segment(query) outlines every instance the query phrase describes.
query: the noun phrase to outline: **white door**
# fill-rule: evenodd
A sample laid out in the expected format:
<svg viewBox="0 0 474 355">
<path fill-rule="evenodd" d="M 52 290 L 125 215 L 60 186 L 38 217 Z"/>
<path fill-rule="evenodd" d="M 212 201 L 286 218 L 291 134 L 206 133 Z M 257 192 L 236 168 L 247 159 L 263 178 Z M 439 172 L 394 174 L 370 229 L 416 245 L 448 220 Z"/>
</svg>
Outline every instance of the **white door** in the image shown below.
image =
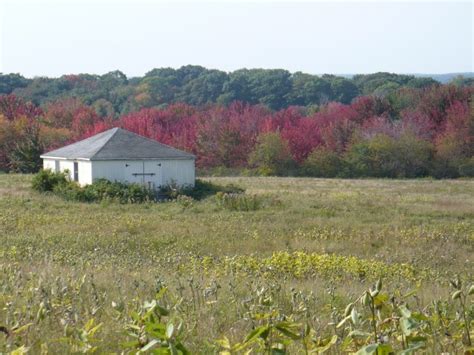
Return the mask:
<svg viewBox="0 0 474 355">
<path fill-rule="evenodd" d="M 129 161 L 125 163 L 125 178 L 126 182 L 131 183 L 143 184 L 144 180 L 143 179 L 143 163 L 140 161 Z"/>
<path fill-rule="evenodd" d="M 146 161 L 145 164 L 145 176 L 144 174 L 145 181 L 145 185 L 148 187 L 152 189 L 157 189 L 161 187 L 162 183 L 162 167 L 160 162 L 156 161 Z"/>
</svg>

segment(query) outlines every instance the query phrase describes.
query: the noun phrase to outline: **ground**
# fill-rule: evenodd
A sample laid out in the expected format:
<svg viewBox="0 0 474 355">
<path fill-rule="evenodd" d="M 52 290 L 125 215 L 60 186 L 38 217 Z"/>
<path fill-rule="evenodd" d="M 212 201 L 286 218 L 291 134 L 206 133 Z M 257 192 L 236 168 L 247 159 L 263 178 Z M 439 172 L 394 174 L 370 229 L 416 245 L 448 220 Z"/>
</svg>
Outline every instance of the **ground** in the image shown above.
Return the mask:
<svg viewBox="0 0 474 355">
<path fill-rule="evenodd" d="M 342 332 L 327 324 L 341 319 L 334 311 L 353 301 L 381 276 L 385 288 L 399 294 L 415 289 L 420 308 L 436 300 L 448 299 L 452 290 L 448 280 L 459 275 L 466 285 L 473 281 L 474 256 L 474 180 L 356 180 L 246 177 L 226 178 L 204 178 L 221 185 L 231 183 L 245 188 L 248 195 L 256 195 L 260 205 L 251 211 L 227 210 L 212 197 L 202 201 L 181 200 L 159 204 L 123 205 L 111 202 L 92 204 L 69 202 L 55 196 L 36 193 L 30 189 L 31 176 L 2 174 L 0 178 L 0 265 L 4 271 L 0 277 L 0 325 L 12 330 L 25 325 L 16 335 L 0 338 L 0 352 L 24 346 L 34 352 L 46 349 L 53 353 L 86 350 L 119 351 L 129 339 L 125 328 L 133 322 L 132 311 L 137 310 L 144 301 L 153 299 L 157 291 L 167 286 L 169 295 L 162 301 L 173 310 L 171 317 L 175 323 L 183 322 L 182 341 L 193 351 L 216 351 L 216 339 L 227 336 L 231 343 L 243 340 L 256 323 L 254 311 L 262 292 L 271 295 L 273 307 L 296 321 L 309 323 L 320 335 Z M 91 320 L 101 327 L 85 341 L 79 335 Z"/>
</svg>

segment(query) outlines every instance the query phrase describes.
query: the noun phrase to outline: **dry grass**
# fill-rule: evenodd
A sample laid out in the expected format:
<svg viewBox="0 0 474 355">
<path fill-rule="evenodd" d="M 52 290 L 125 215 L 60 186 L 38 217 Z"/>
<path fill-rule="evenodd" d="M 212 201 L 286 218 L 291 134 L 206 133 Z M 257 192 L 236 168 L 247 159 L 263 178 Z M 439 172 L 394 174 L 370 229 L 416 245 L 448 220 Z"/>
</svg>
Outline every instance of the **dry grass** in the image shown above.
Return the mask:
<svg viewBox="0 0 474 355">
<path fill-rule="evenodd" d="M 280 284 L 281 304 L 290 307 L 286 296 L 291 288 L 315 294 L 314 307 L 327 307 L 328 288 L 335 288 L 341 303 L 358 294 L 369 281 L 347 277 L 338 281 L 319 276 L 297 279 L 287 275 L 278 280 L 249 275 L 224 275 L 213 269 L 206 273 L 198 267 L 188 268 L 190 258 L 252 255 L 257 259 L 271 256 L 276 251 L 337 254 L 393 264 L 408 263 L 416 268 L 432 270 L 436 276 L 430 280 L 419 280 L 425 287 L 418 292 L 422 303 L 448 294 L 448 277 L 457 273 L 472 282 L 474 260 L 474 180 L 443 181 L 425 180 L 341 180 L 298 178 L 209 178 L 216 184 L 232 183 L 245 188 L 248 193 L 260 195 L 267 201 L 264 208 L 247 213 L 220 209 L 212 198 L 184 207 L 177 203 L 133 205 L 71 203 L 54 196 L 34 193 L 29 188 L 30 176 L 0 174 L 0 265 L 9 271 L 0 276 L 0 285 L 4 296 L 0 298 L 0 309 L 8 302 L 13 302 L 12 309 L 0 310 L 0 322 L 11 324 L 13 311 L 39 299 L 34 290 L 40 284 L 55 290 L 60 285 L 71 288 L 75 281 L 85 275 L 93 280 L 98 297 L 91 291 L 79 290 L 77 297 L 68 302 L 79 317 L 96 317 L 105 324 L 104 331 L 113 345 L 119 339 L 123 326 L 115 320 L 110 305 L 111 300 L 136 303 L 153 296 L 156 279 L 165 280 L 175 291 L 190 295 L 189 276 L 203 289 L 215 281 L 222 285 L 222 294 L 216 304 L 189 311 L 188 320 L 199 317 L 200 327 L 188 335 L 189 343 L 196 349 L 205 347 L 202 337 L 215 338 L 224 333 L 238 337 L 246 326 L 239 321 L 240 305 L 227 305 L 226 298 L 238 293 L 244 300 L 259 285 Z M 43 325 L 35 336 L 53 339 L 60 336 L 62 327 L 57 323 L 62 316 L 51 316 L 50 325 Z M 417 285 L 408 280 L 391 280 L 392 286 L 407 290 Z M 321 323 L 331 313 L 323 311 L 318 316 Z M 93 316 L 90 310 L 95 307 L 100 307 Z M 53 347 L 53 352 L 60 352 L 61 347 Z M 225 285 L 237 283 L 234 289 Z"/>
</svg>

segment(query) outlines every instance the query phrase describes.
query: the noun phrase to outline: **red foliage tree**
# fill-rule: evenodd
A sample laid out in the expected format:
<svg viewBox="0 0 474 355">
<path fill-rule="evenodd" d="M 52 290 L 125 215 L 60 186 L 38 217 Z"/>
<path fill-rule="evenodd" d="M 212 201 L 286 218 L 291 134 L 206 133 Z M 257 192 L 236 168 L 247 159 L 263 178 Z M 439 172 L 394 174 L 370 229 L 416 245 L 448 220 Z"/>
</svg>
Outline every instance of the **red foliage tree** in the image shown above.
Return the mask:
<svg viewBox="0 0 474 355">
<path fill-rule="evenodd" d="M 198 163 L 202 166 L 212 167 L 220 165 L 228 167 L 241 167 L 246 165 L 248 157 L 253 149 L 258 135 L 266 117 L 268 116 L 268 111 L 263 107 L 234 102 L 227 108 L 220 106 L 210 108 L 202 112 L 197 127 L 197 141 Z"/>
<path fill-rule="evenodd" d="M 163 109 L 145 109 L 126 115 L 119 120 L 114 124 L 123 128 L 152 139 L 190 151 L 195 153 L 196 131 L 196 123 L 198 114 L 196 109 L 186 104 L 175 104 Z"/>
<path fill-rule="evenodd" d="M 358 121 L 359 115 L 357 111 L 350 106 L 337 103 L 330 103 L 319 112 L 315 114 L 315 118 L 320 126 L 321 134 L 321 138 L 325 146 L 330 149 L 339 153 L 345 151 L 351 139 L 354 132 L 358 126 Z"/>
<path fill-rule="evenodd" d="M 26 102 L 22 99 L 12 94 L 13 95 L 0 95 L 0 112 L 6 119 L 11 120 L 21 117 L 33 118 L 37 118 L 43 114 L 41 109 L 30 102 Z"/>
</svg>

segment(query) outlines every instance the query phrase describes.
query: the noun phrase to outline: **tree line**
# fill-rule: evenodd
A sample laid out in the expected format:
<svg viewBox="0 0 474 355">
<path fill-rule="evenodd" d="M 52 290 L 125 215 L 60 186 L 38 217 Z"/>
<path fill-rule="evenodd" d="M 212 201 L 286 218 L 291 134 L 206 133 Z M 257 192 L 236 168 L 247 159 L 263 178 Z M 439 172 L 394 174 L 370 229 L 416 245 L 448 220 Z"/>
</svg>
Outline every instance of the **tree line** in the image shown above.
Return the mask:
<svg viewBox="0 0 474 355">
<path fill-rule="evenodd" d="M 327 177 L 419 177 L 423 176 L 454 177 L 474 175 L 474 127 L 473 86 L 437 84 L 421 88 L 401 87 L 383 95 L 364 95 L 355 97 L 348 103 L 330 101 L 316 105 L 294 105 L 275 110 L 261 103 L 234 101 L 228 104 L 191 105 L 181 102 L 162 106 L 146 107 L 121 115 L 102 112 L 81 97 L 61 97 L 39 104 L 12 93 L 0 96 L 0 169 L 5 171 L 34 172 L 41 167 L 40 153 L 87 137 L 112 127 L 118 126 L 196 154 L 198 167 L 209 172 L 224 172 L 237 171 L 241 173 L 269 175 L 297 175 Z M 120 88 L 111 84 L 109 94 Z M 362 81 L 362 77 L 354 77 L 354 81 Z M 368 91 L 374 87 L 366 84 Z"/>
<path fill-rule="evenodd" d="M 242 69 L 227 73 L 223 71 L 207 69 L 203 67 L 188 65 L 178 69 L 168 68 L 159 68 L 151 70 L 142 77 L 129 78 L 119 70 L 102 75 L 81 74 L 77 75 L 64 75 L 58 78 L 38 77 L 30 79 L 17 74 L 0 74 L 0 94 L 13 94 L 39 106 L 69 97 L 79 98 L 83 103 L 94 108 L 98 114 L 116 117 L 145 108 L 160 107 L 176 103 L 184 103 L 197 106 L 213 104 L 227 105 L 235 101 L 241 101 L 254 105 L 259 104 L 264 105 L 275 111 L 290 106 L 319 106 L 334 101 L 346 104 L 350 104 L 354 98 L 363 95 L 387 96 L 401 88 L 425 88 L 439 83 L 431 78 L 385 73 L 378 73 L 367 75 L 356 75 L 351 78 L 326 74 L 321 76 L 307 74 L 300 72 L 293 73 L 280 69 Z M 458 85 L 472 85 L 473 79 L 455 78 Z"/>
</svg>

